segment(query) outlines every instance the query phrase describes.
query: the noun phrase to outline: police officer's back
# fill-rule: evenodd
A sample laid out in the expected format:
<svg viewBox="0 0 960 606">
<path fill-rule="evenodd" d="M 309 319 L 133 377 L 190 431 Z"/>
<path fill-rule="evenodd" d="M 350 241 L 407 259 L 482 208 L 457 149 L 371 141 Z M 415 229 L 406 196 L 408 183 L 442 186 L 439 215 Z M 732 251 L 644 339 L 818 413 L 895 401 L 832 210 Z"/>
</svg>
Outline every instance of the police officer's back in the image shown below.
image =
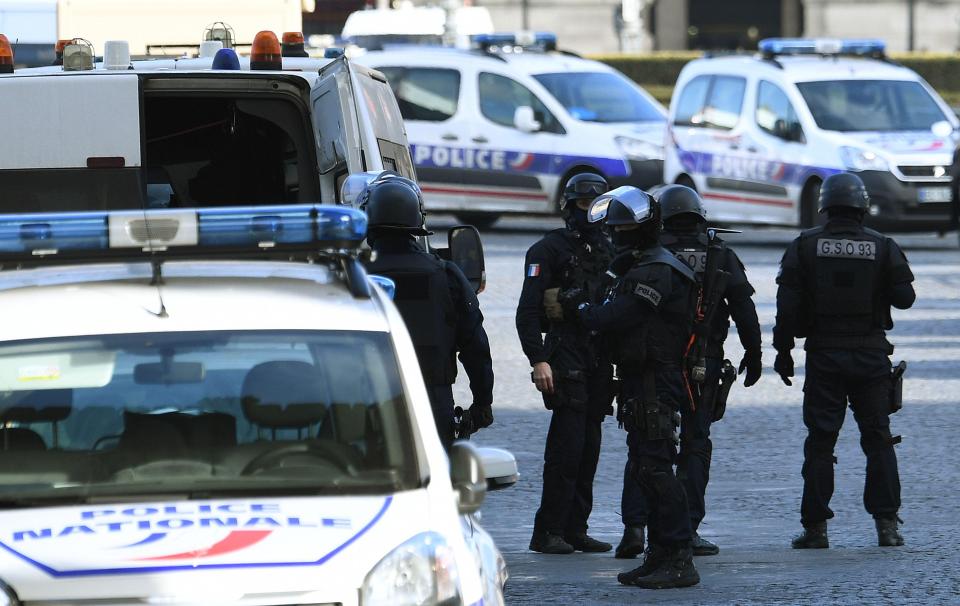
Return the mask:
<svg viewBox="0 0 960 606">
<path fill-rule="evenodd" d="M 713 555 L 720 551 L 717 546 L 699 536 L 697 530 L 705 514 L 705 495 L 712 457 L 711 424 L 722 417 L 726 406 L 726 395 L 735 376 L 733 368 L 724 358 L 724 344 L 729 331 L 731 317 L 736 324 L 739 337 L 745 352 L 739 364 L 739 373 L 746 373 L 744 384 L 748 388 L 758 381 L 762 372 L 761 351 L 761 333 L 755 305 L 751 297 L 755 291 L 747 278 L 744 266 L 734 250 L 721 239 L 716 230 L 707 228 L 706 215 L 699 195 L 693 189 L 680 185 L 668 185 L 656 195 L 662 209 L 664 225 L 661 244 L 694 269 L 701 293 L 700 314 L 705 325 L 697 333 L 697 341 L 689 355 L 693 360 L 688 360 L 695 406 L 684 411 L 678 467 L 678 475 L 684 483 L 690 507 L 694 555 Z M 701 364 L 705 373 L 698 375 L 696 366 Z"/>
<path fill-rule="evenodd" d="M 575 304 L 580 319 L 586 328 L 608 335 L 620 382 L 618 402 L 623 411 L 623 422 L 628 431 L 627 441 L 632 472 L 651 511 L 649 522 L 649 544 L 644 562 L 639 568 L 617 576 L 620 583 L 653 589 L 690 586 L 700 581 L 692 559 L 690 518 L 684 489 L 674 473 L 679 412 L 688 394 L 683 375 L 683 356 L 692 329 L 696 300 L 695 276 L 692 270 L 659 244 L 661 221 L 658 203 L 646 193 L 631 187 L 620 187 L 595 201 L 590 213 L 595 220 L 604 215 L 621 259 L 630 259 L 612 295 L 599 305 L 592 304 L 571 292 L 560 297 L 568 310 Z"/>
<path fill-rule="evenodd" d="M 599 297 L 612 254 L 612 248 L 600 225 L 587 221 L 587 209 L 595 197 L 609 189 L 604 178 L 591 172 L 573 176 L 564 188 L 561 210 L 567 226 L 548 233 L 528 250 L 525 261 L 525 277 L 516 315 L 516 326 L 523 350 L 530 362 L 533 380 L 552 416 L 545 447 L 541 504 L 536 515 L 530 549 L 543 553 L 566 554 L 575 551 L 606 551 L 612 548 L 610 544 L 594 540 L 587 535 L 587 523 L 592 507 L 592 485 L 600 450 L 602 421 L 610 406 L 611 364 L 604 359 L 595 339 L 572 317 L 565 316 L 556 299 L 561 289 L 578 288 L 588 291 L 591 301 Z"/>
<path fill-rule="evenodd" d="M 482 324 L 483 319 L 475 293 L 457 266 L 425 251 L 414 237 L 430 234 L 423 226 L 422 200 L 419 188 L 414 182 L 397 176 L 389 176 L 370 183 L 363 197 L 368 219 L 368 240 L 375 257 L 367 266 L 368 272 L 392 278 L 396 285 L 395 302 L 410 333 L 430 398 L 438 431 L 444 446 L 448 448 L 453 443 L 455 423 L 452 386 L 457 376 L 457 353 L 469 377 L 474 400 L 469 412 L 475 429 L 489 426 L 492 422 L 493 371 L 488 339 Z"/>
<path fill-rule="evenodd" d="M 829 177 L 822 185 L 820 198 L 821 212 L 827 213 L 827 224 L 803 232 L 788 248 L 781 262 L 774 343 L 778 353 L 774 368 L 788 386 L 794 373 L 791 351 L 796 337 L 804 337 L 807 354 L 803 409 L 808 435 L 804 448 L 804 490 L 801 505 L 801 520 L 805 531 L 792 542 L 795 548 L 828 547 L 826 521 L 834 516 L 828 505 L 833 491 L 833 453 L 849 400 L 861 433 L 861 445 L 868 460 L 864 502 L 867 510 L 875 519 L 880 546 L 895 546 L 904 544 L 897 525 L 900 502 L 900 483 L 890 423 L 892 384 L 890 354 L 894 351 L 885 334 L 893 325 L 889 307 L 907 309 L 914 303 L 913 276 L 904 254 L 894 240 L 861 225 L 870 199 L 861 180 L 856 175 L 843 173 Z"/>
</svg>

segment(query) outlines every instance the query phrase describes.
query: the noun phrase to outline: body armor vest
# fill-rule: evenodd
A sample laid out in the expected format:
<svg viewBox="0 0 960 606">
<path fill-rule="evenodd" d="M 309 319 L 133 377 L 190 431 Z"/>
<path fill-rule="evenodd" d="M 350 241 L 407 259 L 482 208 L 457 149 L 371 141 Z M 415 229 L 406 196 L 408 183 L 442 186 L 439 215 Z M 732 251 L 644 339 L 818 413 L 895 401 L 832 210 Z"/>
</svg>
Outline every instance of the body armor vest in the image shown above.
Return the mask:
<svg viewBox="0 0 960 606">
<path fill-rule="evenodd" d="M 855 337 L 881 333 L 888 327 L 889 307 L 882 300 L 882 278 L 886 270 L 887 248 L 886 237 L 874 231 L 857 225 L 828 225 L 810 230 L 802 234 L 799 254 L 806 281 L 805 290 L 810 293 L 806 320 L 808 336 Z"/>
<path fill-rule="evenodd" d="M 381 253 L 367 268 L 369 273 L 386 276 L 396 283 L 396 291 L 394 301 L 407 327 L 414 345 L 425 383 L 429 385 L 452 385 L 456 379 L 456 314 L 444 262 L 435 256 L 424 252 Z"/>
</svg>

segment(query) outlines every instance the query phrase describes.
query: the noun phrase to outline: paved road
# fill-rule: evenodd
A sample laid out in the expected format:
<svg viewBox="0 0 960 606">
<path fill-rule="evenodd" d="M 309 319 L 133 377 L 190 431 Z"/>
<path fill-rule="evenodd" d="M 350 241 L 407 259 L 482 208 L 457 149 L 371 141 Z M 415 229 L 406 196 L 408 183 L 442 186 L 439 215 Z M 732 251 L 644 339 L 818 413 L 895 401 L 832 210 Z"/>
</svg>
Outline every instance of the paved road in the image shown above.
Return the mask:
<svg viewBox="0 0 960 606">
<path fill-rule="evenodd" d="M 898 450 L 903 487 L 906 548 L 878 549 L 872 522 L 861 506 L 864 463 L 852 414 L 838 443 L 837 490 L 832 506 L 837 516 L 830 525 L 832 550 L 801 553 L 788 548 L 790 538 L 799 528 L 800 467 L 803 437 L 799 387 L 786 388 L 772 372 L 773 351 L 764 351 L 765 377 L 749 391 L 735 386 L 726 418 L 714 427 L 714 464 L 708 495 L 708 514 L 700 532 L 723 547 L 720 556 L 696 559 L 703 583 L 693 589 L 653 592 L 618 586 L 615 574 L 631 566 L 607 555 L 544 556 L 526 551 L 541 487 L 542 448 L 549 418 L 529 380 L 529 366 L 520 349 L 514 329 L 514 311 L 521 284 L 524 250 L 545 230 L 560 224 L 550 220 L 523 219 L 506 221 L 484 235 L 488 267 L 488 289 L 480 298 L 494 351 L 496 379 L 496 425 L 478 437 L 483 444 L 509 448 L 517 457 L 523 479 L 514 488 L 489 495 L 483 521 L 506 555 L 511 575 L 507 598 L 511 604 L 635 603 L 708 604 L 921 604 L 960 604 L 960 557 L 955 549 L 960 507 L 960 405 L 960 254 L 955 233 L 942 239 L 934 235 L 898 237 L 913 265 L 919 299 L 913 310 L 894 314 L 896 357 L 910 360 L 905 409 L 893 419 L 894 433 L 904 435 Z M 742 255 L 755 288 L 765 344 L 769 348 L 775 311 L 775 277 L 781 253 L 795 232 L 788 230 L 758 230 L 728 238 Z M 624 435 L 611 420 L 604 425 L 604 442 L 590 532 L 613 543 L 619 538 L 619 491 L 625 454 Z M 733 335 L 727 356 L 737 362 L 742 352 Z M 459 384 L 460 401 L 469 402 L 468 390 Z M 794 354 L 802 379 L 803 351 Z"/>
</svg>

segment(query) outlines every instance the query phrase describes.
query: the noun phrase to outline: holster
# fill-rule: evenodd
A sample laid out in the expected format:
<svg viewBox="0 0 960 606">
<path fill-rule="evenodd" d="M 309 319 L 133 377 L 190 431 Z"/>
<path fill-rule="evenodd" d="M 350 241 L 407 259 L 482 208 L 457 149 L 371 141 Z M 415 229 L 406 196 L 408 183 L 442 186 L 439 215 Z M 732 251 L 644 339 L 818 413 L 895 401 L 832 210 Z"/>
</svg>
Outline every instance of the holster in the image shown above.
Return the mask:
<svg viewBox="0 0 960 606">
<path fill-rule="evenodd" d="M 890 413 L 892 414 L 901 410 L 903 403 L 903 387 L 904 375 L 907 368 L 907 361 L 901 361 L 891 370 L 890 401 Z"/>
<path fill-rule="evenodd" d="M 712 409 L 713 411 L 713 422 L 721 420 L 724 416 L 730 391 L 737 378 L 737 373 L 736 369 L 730 360 L 724 359 L 722 365 L 719 383 L 716 387 L 715 398 Z"/>
<path fill-rule="evenodd" d="M 554 394 L 543 394 L 544 405 L 549 410 L 568 407 L 574 410 L 585 411 L 589 405 L 586 381 L 587 376 L 585 371 L 579 370 L 562 370 L 552 367 L 554 379 Z"/>
<path fill-rule="evenodd" d="M 669 439 L 675 443 L 679 443 L 678 429 L 681 421 L 680 414 L 667 404 L 660 402 L 657 396 L 653 370 L 646 370 L 643 377 L 643 393 L 640 397 L 618 398 L 618 420 L 628 432 L 638 431 L 645 441 L 651 441 Z"/>
</svg>

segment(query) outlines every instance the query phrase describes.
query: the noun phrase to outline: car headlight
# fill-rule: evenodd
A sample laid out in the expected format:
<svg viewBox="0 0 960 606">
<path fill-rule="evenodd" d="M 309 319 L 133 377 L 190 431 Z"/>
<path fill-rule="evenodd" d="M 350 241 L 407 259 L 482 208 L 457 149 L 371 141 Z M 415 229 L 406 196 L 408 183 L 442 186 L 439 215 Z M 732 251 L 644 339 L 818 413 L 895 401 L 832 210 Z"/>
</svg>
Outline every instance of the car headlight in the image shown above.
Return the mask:
<svg viewBox="0 0 960 606">
<path fill-rule="evenodd" d="M 888 171 L 889 167 L 887 161 L 872 151 L 854 147 L 842 146 L 840 149 L 841 158 L 848 170 L 855 171 L 871 170 Z"/>
<path fill-rule="evenodd" d="M 453 550 L 438 533 L 429 532 L 418 535 L 397 547 L 377 563 L 365 578 L 361 592 L 361 605 L 366 606 L 459 606 L 462 602 L 460 592 L 459 577 Z"/>
<path fill-rule="evenodd" d="M 663 146 L 634 138 L 621 136 L 614 138 L 621 151 L 627 158 L 636 160 L 657 159 L 664 159 L 664 151 Z"/>
<path fill-rule="evenodd" d="M 0 579 L 0 606 L 18 606 L 21 604 L 14 591 Z"/>
</svg>

